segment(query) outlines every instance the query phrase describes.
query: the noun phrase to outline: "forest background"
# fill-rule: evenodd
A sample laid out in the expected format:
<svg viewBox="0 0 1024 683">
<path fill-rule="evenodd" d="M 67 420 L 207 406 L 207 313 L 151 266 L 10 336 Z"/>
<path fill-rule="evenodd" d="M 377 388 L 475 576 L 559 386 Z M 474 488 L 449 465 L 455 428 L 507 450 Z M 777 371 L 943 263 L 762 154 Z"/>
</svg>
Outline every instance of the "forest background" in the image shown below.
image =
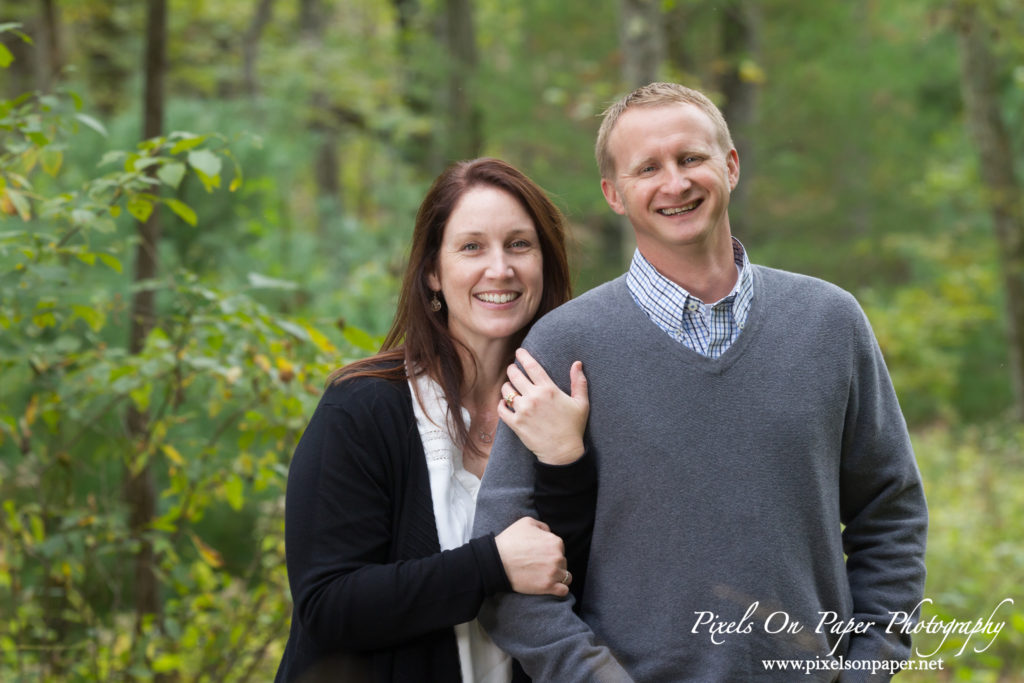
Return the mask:
<svg viewBox="0 0 1024 683">
<path fill-rule="evenodd" d="M 518 0 L 218 0 L 3 0 L 0 20 L 0 680 L 271 680 L 287 636 L 290 606 L 283 552 L 283 495 L 289 458 L 331 368 L 375 351 L 390 321 L 416 208 L 431 179 L 450 160 L 488 154 L 507 159 L 541 183 L 570 218 L 577 294 L 625 270 L 632 235 L 602 200 L 591 149 L 602 109 L 630 87 L 653 80 L 673 80 L 707 90 L 726 112 L 739 148 L 743 174 L 732 204 L 733 228 L 755 262 L 823 277 L 854 292 L 873 323 L 911 430 L 931 510 L 925 619 L 1004 621 L 996 638 L 919 636 L 919 653 L 946 660 L 943 673 L 901 675 L 902 680 L 1024 681 L 1024 222 L 1019 181 L 1024 157 L 1024 6 L 1015 0 L 720 0 Z"/>
</svg>

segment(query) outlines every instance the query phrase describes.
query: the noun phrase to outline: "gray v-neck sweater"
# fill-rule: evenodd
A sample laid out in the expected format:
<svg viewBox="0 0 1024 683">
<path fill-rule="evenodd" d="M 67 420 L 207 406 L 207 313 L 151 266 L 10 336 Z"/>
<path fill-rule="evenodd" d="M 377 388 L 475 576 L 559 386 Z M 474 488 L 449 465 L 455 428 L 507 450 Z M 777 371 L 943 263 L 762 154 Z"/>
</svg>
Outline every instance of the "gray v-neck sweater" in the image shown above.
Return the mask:
<svg viewBox="0 0 1024 683">
<path fill-rule="evenodd" d="M 745 330 L 719 359 L 710 359 L 683 347 L 655 326 L 631 298 L 622 276 L 555 310 L 535 325 L 524 345 L 566 391 L 570 363 L 582 359 L 589 384 L 591 409 L 586 438 L 597 460 L 599 485 L 587 581 L 579 618 L 559 598 L 503 594 L 487 601 L 480 616 L 496 642 L 519 660 L 534 680 L 744 681 L 793 679 L 793 672 L 766 671 L 763 658 L 904 660 L 909 654 L 909 636 L 885 632 L 894 611 L 912 611 L 922 597 L 927 513 L 921 482 L 906 428 L 884 362 L 864 314 L 850 294 L 821 280 L 753 265 L 756 293 Z M 533 457 L 503 425 L 491 454 L 478 501 L 475 534 L 498 532 L 520 516 L 533 514 Z M 832 634 L 829 613 L 838 621 L 875 622 L 860 634 Z M 837 670 L 797 676 L 806 681 L 835 680 Z M 846 670 L 842 681 L 887 679 Z M 711 633 L 730 622 L 734 632 Z"/>
</svg>

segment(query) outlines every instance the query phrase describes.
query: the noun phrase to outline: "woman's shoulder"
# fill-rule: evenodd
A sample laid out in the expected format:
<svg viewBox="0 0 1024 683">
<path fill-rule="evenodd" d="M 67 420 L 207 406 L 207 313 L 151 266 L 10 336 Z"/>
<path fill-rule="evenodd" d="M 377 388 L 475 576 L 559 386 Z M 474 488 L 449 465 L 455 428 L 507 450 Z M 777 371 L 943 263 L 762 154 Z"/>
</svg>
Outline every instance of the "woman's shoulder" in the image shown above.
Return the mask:
<svg viewBox="0 0 1024 683">
<path fill-rule="evenodd" d="M 320 406 L 332 406 L 354 415 L 371 414 L 378 414 L 383 410 L 398 410 L 404 413 L 406 408 L 411 411 L 410 392 L 404 373 L 397 372 L 400 363 L 383 362 L 375 364 L 370 364 L 358 369 L 355 374 L 344 374 L 328 382 L 320 401 Z M 384 375 L 376 373 L 388 373 Z"/>
</svg>

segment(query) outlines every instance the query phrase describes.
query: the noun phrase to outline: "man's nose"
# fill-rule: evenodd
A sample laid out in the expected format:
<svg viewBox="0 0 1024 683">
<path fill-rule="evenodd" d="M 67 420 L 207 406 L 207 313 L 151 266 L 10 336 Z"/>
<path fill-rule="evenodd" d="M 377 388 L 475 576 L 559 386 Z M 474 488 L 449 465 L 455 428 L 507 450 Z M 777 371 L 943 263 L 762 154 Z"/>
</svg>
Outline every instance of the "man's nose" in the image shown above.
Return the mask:
<svg viewBox="0 0 1024 683">
<path fill-rule="evenodd" d="M 684 168 L 674 165 L 670 165 L 666 170 L 667 174 L 665 180 L 664 190 L 669 193 L 678 194 L 688 189 L 691 184 L 688 171 Z"/>
</svg>

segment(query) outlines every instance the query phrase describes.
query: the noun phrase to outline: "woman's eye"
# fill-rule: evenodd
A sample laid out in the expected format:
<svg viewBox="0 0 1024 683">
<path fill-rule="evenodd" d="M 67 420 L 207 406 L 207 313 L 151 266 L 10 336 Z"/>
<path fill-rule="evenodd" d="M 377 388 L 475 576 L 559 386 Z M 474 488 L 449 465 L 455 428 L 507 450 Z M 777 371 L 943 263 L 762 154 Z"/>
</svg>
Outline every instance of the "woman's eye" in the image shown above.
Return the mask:
<svg viewBox="0 0 1024 683">
<path fill-rule="evenodd" d="M 521 249 L 528 248 L 532 245 L 527 240 L 519 239 L 521 240 L 516 240 L 512 242 L 510 246 L 516 249 Z"/>
<path fill-rule="evenodd" d="M 463 251 L 476 251 L 480 249 L 480 245 L 477 243 L 471 243 L 464 244 L 461 249 Z"/>
</svg>

